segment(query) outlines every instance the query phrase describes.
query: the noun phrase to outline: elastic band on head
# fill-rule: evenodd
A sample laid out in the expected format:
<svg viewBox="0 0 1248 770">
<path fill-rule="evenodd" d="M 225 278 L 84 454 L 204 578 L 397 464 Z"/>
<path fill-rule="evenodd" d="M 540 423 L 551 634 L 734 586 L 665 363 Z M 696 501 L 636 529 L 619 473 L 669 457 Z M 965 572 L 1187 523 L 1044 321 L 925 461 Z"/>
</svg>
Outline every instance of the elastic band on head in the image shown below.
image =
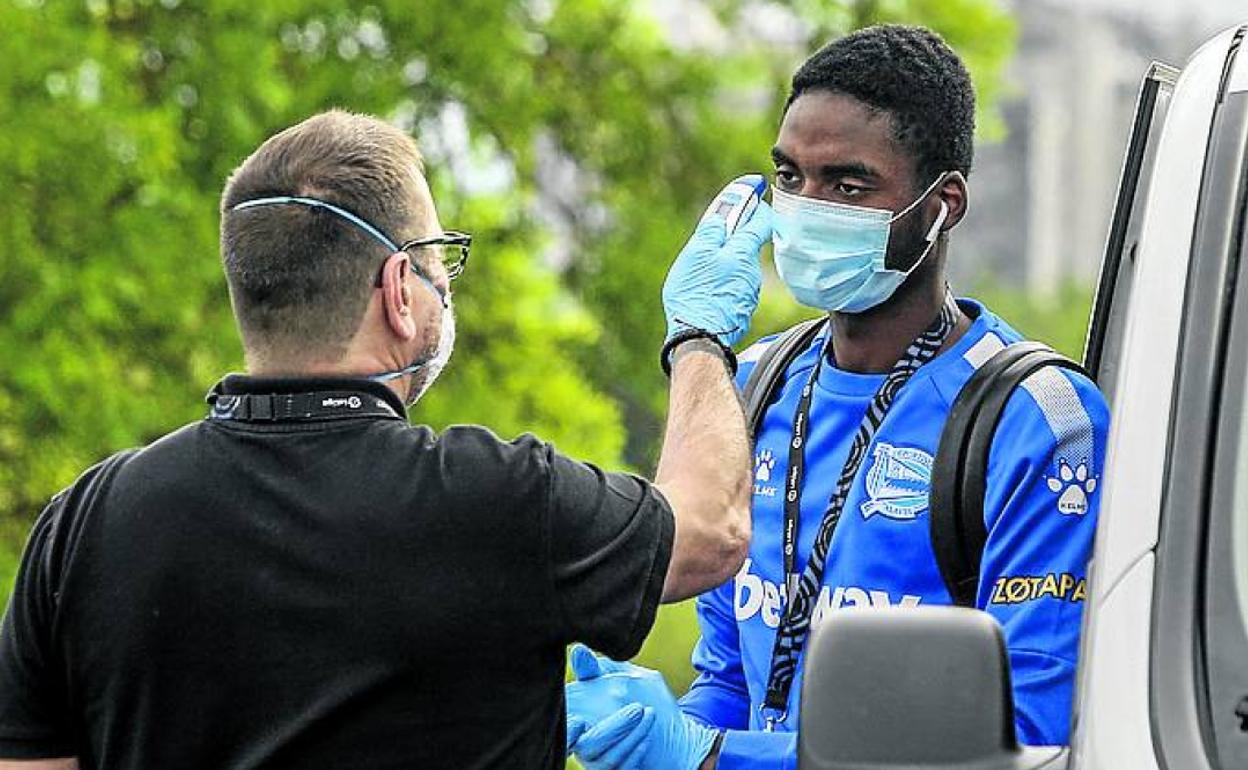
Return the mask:
<svg viewBox="0 0 1248 770">
<path fill-rule="evenodd" d="M 235 211 L 264 206 L 292 204 L 324 209 L 353 224 L 377 240 L 392 253 L 399 252 L 399 247 L 378 229 L 360 217 L 347 210 L 330 203 L 314 198 L 295 196 L 277 196 L 247 200 L 239 203 L 230 210 Z"/>
<path fill-rule="evenodd" d="M 386 236 L 377 228 L 358 216 L 347 210 L 322 200 L 298 196 L 276 196 L 246 200 L 232 207 L 231 211 L 274 205 L 300 205 L 327 210 L 361 229 L 378 241 L 392 254 L 400 251 L 399 246 Z M 413 262 L 412 271 L 438 298 L 443 307 L 448 307 L 447 295 L 433 283 Z"/>
</svg>

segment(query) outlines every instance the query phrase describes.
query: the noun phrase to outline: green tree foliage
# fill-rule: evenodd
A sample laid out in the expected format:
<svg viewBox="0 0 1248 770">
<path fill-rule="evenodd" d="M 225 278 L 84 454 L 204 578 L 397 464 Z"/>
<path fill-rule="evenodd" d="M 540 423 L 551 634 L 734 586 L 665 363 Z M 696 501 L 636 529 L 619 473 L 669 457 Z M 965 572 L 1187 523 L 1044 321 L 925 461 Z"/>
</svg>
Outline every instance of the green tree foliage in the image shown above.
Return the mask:
<svg viewBox="0 0 1248 770">
<path fill-rule="evenodd" d="M 216 254 L 217 197 L 228 172 L 266 136 L 331 105 L 379 114 L 411 129 L 421 143 L 444 224 L 475 233 L 474 256 L 456 294 L 461 329 L 456 358 L 413 418 L 434 425 L 479 421 L 508 436 L 531 429 L 569 453 L 613 467 L 649 468 L 657 445 L 667 391 L 655 357 L 664 327 L 657 295 L 666 269 L 709 197 L 739 172 L 769 169 L 768 154 L 791 72 L 810 50 L 833 36 L 876 20 L 921 22 L 936 28 L 967 59 L 979 88 L 988 134 L 996 129 L 991 106 L 1013 38 L 1012 21 L 992 0 L 787 0 L 767 3 L 708 0 L 704 6 L 726 29 L 721 41 L 701 48 L 675 44 L 642 3 L 619 0 L 377 0 L 349 4 L 324 0 L 0 0 L 0 241 L 0 579 L 7 590 L 24 533 L 48 497 L 93 462 L 122 447 L 141 444 L 203 414 L 203 392 L 224 372 L 241 368 L 242 359 Z M 644 658 L 670 672 L 675 687 L 688 683 L 687 653 L 694 634 L 687 605 L 663 616 Z M 760 15 L 780 10 L 804 20 L 807 36 L 785 50 L 761 42 L 754 33 Z M 753 333 L 775 331 L 803 313 L 772 279 Z"/>
<path fill-rule="evenodd" d="M 0 5 L 0 28 L 6 29 L 0 77 L 0 179 L 8 192 L 0 223 L 8 247 L 0 267 L 0 352 L 9 363 L 0 379 L 0 516 L 29 518 L 49 495 L 86 466 L 119 447 L 142 443 L 203 412 L 203 391 L 223 372 L 240 367 L 241 356 L 216 255 L 216 199 L 227 172 L 268 134 L 333 104 L 378 113 L 430 131 L 465 112 L 473 132 L 462 150 L 428 143 L 430 174 L 444 220 L 476 231 L 478 248 L 457 305 L 464 319 L 460 354 L 445 382 L 421 408 L 418 418 L 440 426 L 453 420 L 486 422 L 506 435 L 530 428 L 554 437 L 566 451 L 605 463 L 618 463 L 624 436 L 619 407 L 585 377 L 575 351 L 594 346 L 599 322 L 560 286 L 557 272 L 539 258 L 546 238 L 533 214 L 533 141 L 548 123 L 566 122 L 569 135 L 599 133 L 600 105 L 570 109 L 558 95 L 567 90 L 595 91 L 591 77 L 574 83 L 558 57 L 591 44 L 573 34 L 598 3 L 568 3 L 544 21 L 519 4 L 472 2 L 429 4 L 383 3 L 352 13 L 331 2 L 178 2 L 25 3 Z M 481 184 L 473 176 L 503 177 L 503 184 Z M 604 9 L 622 15 L 624 3 L 604 3 Z"/>
</svg>

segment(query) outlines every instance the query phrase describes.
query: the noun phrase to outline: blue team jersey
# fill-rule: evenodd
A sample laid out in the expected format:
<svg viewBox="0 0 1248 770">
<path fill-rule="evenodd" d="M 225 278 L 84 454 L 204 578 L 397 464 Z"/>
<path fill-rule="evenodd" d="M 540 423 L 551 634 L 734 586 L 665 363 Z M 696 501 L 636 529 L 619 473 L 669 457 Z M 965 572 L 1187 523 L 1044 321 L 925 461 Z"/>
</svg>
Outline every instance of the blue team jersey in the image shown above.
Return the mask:
<svg viewBox="0 0 1248 770">
<path fill-rule="evenodd" d="M 1009 400 L 990 449 L 984 514 L 987 533 L 977 603 L 1004 627 L 1012 671 L 1018 739 L 1029 745 L 1066 744 L 1081 615 L 1086 592 L 1086 565 L 1092 548 L 1109 416 L 1103 397 L 1086 376 L 1048 367 L 1028 378 Z M 862 462 L 834 535 L 813 622 L 840 608 L 952 604 L 936 563 L 930 539 L 927 500 L 933 458 L 952 403 L 975 369 L 1021 335 L 977 302 L 959 300 L 973 325 L 954 345 L 918 371 L 897 396 Z M 680 704 L 687 713 L 709 724 L 729 729 L 721 751 L 720 770 L 794 768 L 801 666 L 791 692 L 787 719 L 774 734 L 762 733 L 759 706 L 764 700 L 775 636 L 785 606 L 782 549 L 784 483 L 792 425 L 800 393 L 823 346 L 822 334 L 788 368 L 777 398 L 764 415 L 754 449 L 753 540 L 748 557 L 735 579 L 697 599 L 701 636 L 692 658 L 698 677 Z M 812 402 L 797 547 L 797 569 L 805 565 L 827 504 L 867 405 L 886 376 L 846 372 L 824 362 Z M 741 355 L 740 386 L 771 339 L 764 339 Z"/>
</svg>

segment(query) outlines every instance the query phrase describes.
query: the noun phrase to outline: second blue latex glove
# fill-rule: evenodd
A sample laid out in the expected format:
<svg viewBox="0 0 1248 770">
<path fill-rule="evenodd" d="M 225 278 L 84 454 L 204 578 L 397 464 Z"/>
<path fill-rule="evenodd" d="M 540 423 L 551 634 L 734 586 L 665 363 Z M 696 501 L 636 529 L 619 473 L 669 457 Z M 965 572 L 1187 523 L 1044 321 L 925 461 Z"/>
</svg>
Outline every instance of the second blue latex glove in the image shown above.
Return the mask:
<svg viewBox="0 0 1248 770">
<path fill-rule="evenodd" d="M 741 223 L 731 236 L 727 236 L 724 217 L 712 214 L 704 217 L 669 269 L 663 288 L 662 297 L 667 326 L 667 341 L 694 330 L 710 334 L 726 347 L 731 347 L 747 333 L 752 315 L 757 306 L 762 282 L 762 274 L 758 256 L 763 245 L 771 240 L 773 211 L 765 201 L 759 201 L 749 220 Z"/>
<path fill-rule="evenodd" d="M 717 732 L 684 715 L 658 672 L 627 663 L 618 663 L 594 654 L 581 645 L 572 650 L 572 668 L 579 680 L 566 684 L 568 716 L 568 737 L 570 749 L 592 770 L 697 770 L 714 746 Z M 629 716 L 636 707 L 644 707 L 645 716 Z"/>
<path fill-rule="evenodd" d="M 578 760 L 588 770 L 643 770 L 646 756 L 650 749 L 653 735 L 654 711 L 635 704 L 630 704 L 609 715 L 590 730 L 587 724 L 578 720 L 569 723 L 569 746 L 575 745 Z M 592 733 L 588 741 L 581 740 L 588 731 Z"/>
</svg>

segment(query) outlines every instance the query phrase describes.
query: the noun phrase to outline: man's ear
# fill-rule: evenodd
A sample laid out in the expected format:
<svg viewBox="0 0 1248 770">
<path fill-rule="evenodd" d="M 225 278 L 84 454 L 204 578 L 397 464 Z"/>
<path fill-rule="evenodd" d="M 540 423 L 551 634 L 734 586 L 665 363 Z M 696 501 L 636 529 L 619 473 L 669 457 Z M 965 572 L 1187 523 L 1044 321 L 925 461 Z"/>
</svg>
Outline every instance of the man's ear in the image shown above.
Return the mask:
<svg viewBox="0 0 1248 770">
<path fill-rule="evenodd" d="M 944 223 L 941 228 L 942 233 L 950 231 L 957 226 L 967 213 L 969 206 L 969 192 L 966 177 L 959 171 L 953 171 L 947 175 L 945 179 L 937 190 L 939 198 L 944 201 L 948 208 L 948 213 Z"/>
<path fill-rule="evenodd" d="M 382 268 L 382 284 L 381 288 L 384 312 L 387 323 L 394 334 L 404 340 L 409 340 L 415 337 L 416 327 L 411 305 L 411 292 L 405 279 L 410 267 L 410 257 L 404 252 L 396 252 L 388 258 Z"/>
</svg>

